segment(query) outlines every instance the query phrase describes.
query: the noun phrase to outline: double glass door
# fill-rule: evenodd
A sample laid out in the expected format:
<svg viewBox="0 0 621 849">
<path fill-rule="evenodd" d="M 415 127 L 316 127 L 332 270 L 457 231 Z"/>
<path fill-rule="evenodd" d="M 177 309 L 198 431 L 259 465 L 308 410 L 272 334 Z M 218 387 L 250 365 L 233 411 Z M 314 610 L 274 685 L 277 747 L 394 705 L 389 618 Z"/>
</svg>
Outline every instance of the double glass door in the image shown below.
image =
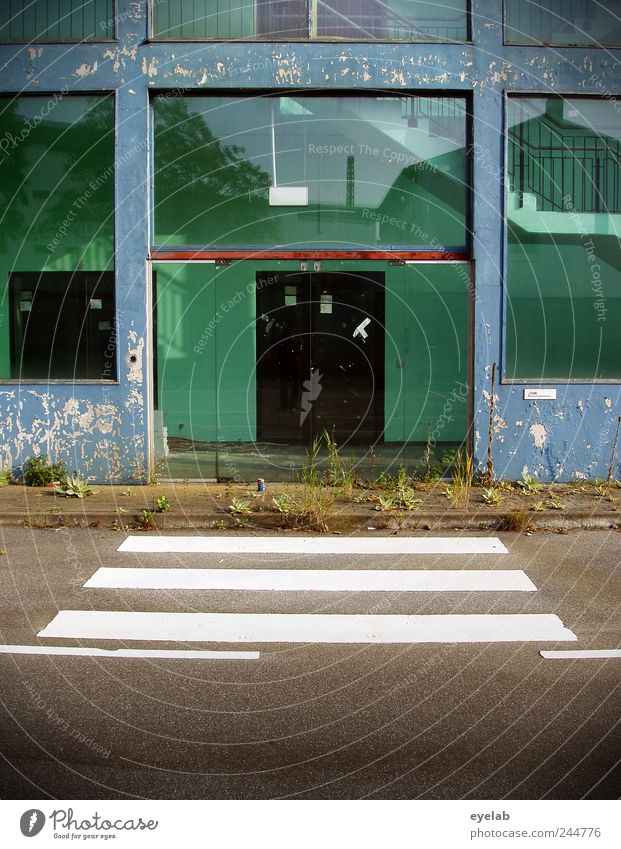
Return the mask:
<svg viewBox="0 0 621 849">
<path fill-rule="evenodd" d="M 256 346 L 257 440 L 266 442 L 307 445 L 327 431 L 339 444 L 372 444 L 381 437 L 384 427 L 385 293 L 383 272 L 295 272 L 269 271 L 256 273 Z"/>
</svg>

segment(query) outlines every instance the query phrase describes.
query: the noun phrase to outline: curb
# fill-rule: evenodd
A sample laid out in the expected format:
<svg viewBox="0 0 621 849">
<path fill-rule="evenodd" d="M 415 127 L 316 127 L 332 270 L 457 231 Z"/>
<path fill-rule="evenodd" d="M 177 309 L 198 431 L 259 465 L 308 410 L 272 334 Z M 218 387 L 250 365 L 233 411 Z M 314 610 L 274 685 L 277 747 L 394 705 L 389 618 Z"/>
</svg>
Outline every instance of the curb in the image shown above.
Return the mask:
<svg viewBox="0 0 621 849">
<path fill-rule="evenodd" d="M 492 513 L 443 512 L 421 513 L 415 511 L 396 518 L 389 513 L 341 511 L 330 516 L 328 520 L 331 532 L 343 533 L 365 530 L 389 531 L 393 533 L 403 530 L 503 530 L 504 514 Z M 55 513 L 48 511 L 3 511 L 0 515 L 0 527 L 26 527 L 40 529 L 56 529 L 64 527 L 128 530 L 140 530 L 140 513 L 132 511 L 120 515 L 116 510 L 86 510 Z M 191 530 L 217 530 L 289 532 L 282 525 L 282 516 L 276 512 L 255 513 L 237 518 L 229 512 L 157 513 L 155 520 L 155 527 L 146 531 Z M 545 511 L 529 517 L 531 530 L 596 530 L 621 529 L 621 517 L 603 513 L 581 513 L 560 515 L 554 511 Z M 295 528 L 299 532 L 305 528 Z"/>
</svg>

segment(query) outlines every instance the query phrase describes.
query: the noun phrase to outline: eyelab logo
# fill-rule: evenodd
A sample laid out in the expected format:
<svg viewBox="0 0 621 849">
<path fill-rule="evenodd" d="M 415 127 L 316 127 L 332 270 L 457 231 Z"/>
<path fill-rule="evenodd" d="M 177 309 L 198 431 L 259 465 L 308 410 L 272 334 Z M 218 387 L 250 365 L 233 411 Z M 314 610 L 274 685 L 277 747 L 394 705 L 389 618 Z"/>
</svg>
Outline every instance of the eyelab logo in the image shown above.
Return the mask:
<svg viewBox="0 0 621 849">
<path fill-rule="evenodd" d="M 30 809 L 23 813 L 20 820 L 20 828 L 23 835 L 27 837 L 33 837 L 40 833 L 45 823 L 45 816 L 42 811 L 35 809 Z"/>
</svg>

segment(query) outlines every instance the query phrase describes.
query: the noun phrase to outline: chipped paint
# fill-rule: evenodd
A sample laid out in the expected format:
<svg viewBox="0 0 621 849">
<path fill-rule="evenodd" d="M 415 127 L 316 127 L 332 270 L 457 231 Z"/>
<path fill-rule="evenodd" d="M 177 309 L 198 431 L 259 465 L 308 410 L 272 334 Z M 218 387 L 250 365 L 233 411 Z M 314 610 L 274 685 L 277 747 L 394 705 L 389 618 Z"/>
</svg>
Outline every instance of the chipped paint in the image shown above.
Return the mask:
<svg viewBox="0 0 621 849">
<path fill-rule="evenodd" d="M 135 331 L 131 330 L 127 350 L 127 363 L 128 367 L 127 374 L 127 382 L 130 384 L 137 384 L 142 385 L 143 381 L 143 364 L 144 338 L 138 338 Z"/>
<path fill-rule="evenodd" d="M 122 71 L 126 71 L 126 60 L 136 61 L 138 46 L 135 45 L 131 47 L 124 47 L 112 49 L 111 48 L 104 50 L 103 55 L 107 60 L 112 62 L 113 71 L 117 75 Z"/>
<path fill-rule="evenodd" d="M 146 56 L 143 56 L 142 61 L 142 73 L 150 78 L 157 76 L 157 65 L 158 61 L 156 57 L 152 56 L 148 61 Z"/>
<path fill-rule="evenodd" d="M 86 63 L 82 63 L 75 71 L 75 76 L 82 78 L 93 75 L 97 72 L 98 68 L 98 63 L 96 60 L 91 66 Z"/>
<path fill-rule="evenodd" d="M 533 437 L 535 446 L 538 450 L 543 451 L 548 435 L 546 427 L 542 423 L 532 424 L 529 430 L 530 433 Z"/>
</svg>

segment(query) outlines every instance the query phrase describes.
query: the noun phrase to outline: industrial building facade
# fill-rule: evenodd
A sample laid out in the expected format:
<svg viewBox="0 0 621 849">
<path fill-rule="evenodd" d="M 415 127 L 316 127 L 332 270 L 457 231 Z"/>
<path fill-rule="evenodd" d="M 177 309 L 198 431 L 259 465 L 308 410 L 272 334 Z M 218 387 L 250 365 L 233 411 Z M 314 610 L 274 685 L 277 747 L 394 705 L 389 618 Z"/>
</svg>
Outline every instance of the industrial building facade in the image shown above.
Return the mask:
<svg viewBox="0 0 621 849">
<path fill-rule="evenodd" d="M 463 446 L 483 468 L 489 443 L 491 396 L 494 464 L 498 477 L 567 480 L 606 477 L 621 399 L 621 3 L 590 0 L 443 0 L 193 0 L 12 0 L 0 9 L 0 191 L 3 197 L 0 228 L 0 425 L 3 468 L 41 452 L 100 482 L 145 481 L 157 467 L 172 479 L 295 479 L 313 445 L 326 435 L 367 470 L 414 469 L 429 448 L 437 461 Z"/>
</svg>

